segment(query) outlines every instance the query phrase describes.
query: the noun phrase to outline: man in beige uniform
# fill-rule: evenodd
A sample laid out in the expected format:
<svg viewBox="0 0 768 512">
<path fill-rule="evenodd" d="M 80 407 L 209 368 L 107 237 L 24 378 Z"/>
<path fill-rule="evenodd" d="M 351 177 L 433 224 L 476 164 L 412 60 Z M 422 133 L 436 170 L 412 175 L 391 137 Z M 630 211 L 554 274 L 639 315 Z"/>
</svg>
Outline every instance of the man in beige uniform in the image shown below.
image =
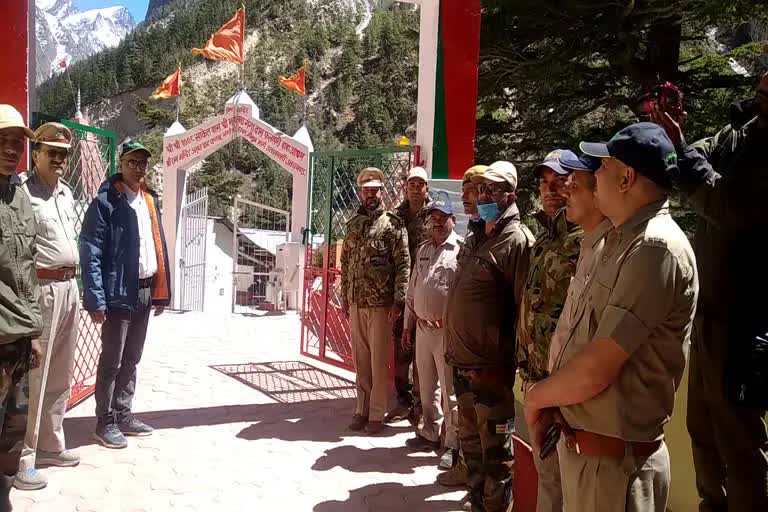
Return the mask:
<svg viewBox="0 0 768 512">
<path fill-rule="evenodd" d="M 685 367 L 698 291 L 695 256 L 688 240 L 669 214 L 668 190 L 678 170 L 675 147 L 660 127 L 651 123 L 639 123 L 623 129 L 606 144 L 581 144 L 584 153 L 604 159 L 597 173 L 597 205 L 615 227 L 607 234 L 603 248 L 594 256 L 600 260 L 584 287 L 571 289 L 577 305 L 570 313 L 570 327 L 554 360 L 552 376 L 532 386 L 526 398 L 525 410 L 527 422 L 539 446 L 545 429 L 554 421 L 562 423 L 567 441 L 558 443 L 565 511 L 615 512 L 620 510 L 665 512 L 670 485 L 670 463 L 662 429 L 672 414 L 675 397 Z"/>
<path fill-rule="evenodd" d="M 430 204 L 429 211 L 431 230 L 431 239 L 421 243 L 417 250 L 406 302 L 403 342 L 405 351 L 412 347 L 411 333 L 415 328 L 417 340 L 415 352 L 415 359 L 419 374 L 419 382 L 423 413 L 423 426 L 417 433 L 416 437 L 406 442 L 411 449 L 438 449 L 440 445 L 440 430 L 445 417 L 445 448 L 443 467 L 449 469 L 458 458 L 457 421 L 457 404 L 453 389 L 453 370 L 445 361 L 444 314 L 448 291 L 453 284 L 462 239 L 454 232 L 455 220 L 451 203 L 446 199 L 439 199 Z"/>
<path fill-rule="evenodd" d="M 78 330 L 79 308 L 79 294 L 76 279 L 76 268 L 79 263 L 73 194 L 63 178 L 73 133 L 65 126 L 58 123 L 47 123 L 36 129 L 32 155 L 35 166 L 22 187 L 29 197 L 36 218 L 38 255 L 36 263 L 37 273 L 41 286 L 41 307 L 43 322 L 41 341 L 44 356 L 41 367 L 30 371 L 29 382 L 29 410 L 25 442 L 20 461 L 20 468 L 14 484 L 18 489 L 30 490 L 44 488 L 48 482 L 43 474 L 35 470 L 36 463 L 57 466 L 76 466 L 80 457 L 66 449 L 62 425 L 70 392 Z"/>
</svg>

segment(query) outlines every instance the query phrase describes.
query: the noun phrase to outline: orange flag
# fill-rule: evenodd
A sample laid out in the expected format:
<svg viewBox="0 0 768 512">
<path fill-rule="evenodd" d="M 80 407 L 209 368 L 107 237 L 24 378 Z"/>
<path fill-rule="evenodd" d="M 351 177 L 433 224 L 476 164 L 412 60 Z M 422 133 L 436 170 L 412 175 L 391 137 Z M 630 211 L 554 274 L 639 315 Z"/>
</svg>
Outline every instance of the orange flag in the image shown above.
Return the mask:
<svg viewBox="0 0 768 512">
<path fill-rule="evenodd" d="M 176 71 L 165 79 L 162 83 L 149 97 L 153 99 L 159 99 L 175 97 L 180 95 L 181 70 L 180 65 Z"/>
<path fill-rule="evenodd" d="M 302 66 L 296 73 L 296 74 L 290 77 L 279 76 L 278 81 L 281 86 L 302 96 L 306 96 L 305 81 L 305 66 Z"/>
<path fill-rule="evenodd" d="M 193 48 L 192 53 L 196 55 L 202 55 L 208 59 L 235 62 L 242 64 L 244 63 L 244 44 L 245 8 L 243 5 L 236 13 L 234 17 L 225 24 L 215 33 L 210 38 L 203 49 Z"/>
</svg>

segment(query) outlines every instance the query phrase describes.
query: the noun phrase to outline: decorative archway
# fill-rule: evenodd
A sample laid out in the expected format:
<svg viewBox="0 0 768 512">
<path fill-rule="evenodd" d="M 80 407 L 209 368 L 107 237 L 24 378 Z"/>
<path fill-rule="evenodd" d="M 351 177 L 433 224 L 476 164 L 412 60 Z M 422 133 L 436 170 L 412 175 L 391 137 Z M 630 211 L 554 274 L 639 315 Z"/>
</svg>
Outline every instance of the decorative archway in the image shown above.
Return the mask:
<svg viewBox="0 0 768 512">
<path fill-rule="evenodd" d="M 165 133 L 163 141 L 163 227 L 166 234 L 171 267 L 172 289 L 177 291 L 179 254 L 177 250 L 181 234 L 179 223 L 186 190 L 186 178 L 187 170 L 226 145 L 240 137 L 252 144 L 292 175 L 291 230 L 291 241 L 301 241 L 302 230 L 307 218 L 309 183 L 309 155 L 314 149 L 306 126 L 302 126 L 293 136 L 289 136 L 262 120 L 257 106 L 245 91 L 239 91 L 226 102 L 224 113 L 210 118 L 188 131 L 177 121 Z M 174 307 L 177 303 L 179 293 L 174 293 Z"/>
</svg>

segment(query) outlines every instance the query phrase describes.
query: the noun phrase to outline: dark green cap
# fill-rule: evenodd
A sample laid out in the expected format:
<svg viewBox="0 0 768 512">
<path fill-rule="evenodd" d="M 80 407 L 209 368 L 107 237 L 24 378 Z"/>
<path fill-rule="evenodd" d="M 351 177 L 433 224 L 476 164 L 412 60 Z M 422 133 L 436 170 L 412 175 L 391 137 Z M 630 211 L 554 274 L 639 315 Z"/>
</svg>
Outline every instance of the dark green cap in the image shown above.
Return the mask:
<svg viewBox="0 0 768 512">
<path fill-rule="evenodd" d="M 137 151 L 144 151 L 147 155 L 147 157 L 152 157 L 151 152 L 147 149 L 139 142 L 130 138 L 126 138 L 121 144 L 119 150 L 119 158 L 121 159 L 128 154 Z"/>
</svg>

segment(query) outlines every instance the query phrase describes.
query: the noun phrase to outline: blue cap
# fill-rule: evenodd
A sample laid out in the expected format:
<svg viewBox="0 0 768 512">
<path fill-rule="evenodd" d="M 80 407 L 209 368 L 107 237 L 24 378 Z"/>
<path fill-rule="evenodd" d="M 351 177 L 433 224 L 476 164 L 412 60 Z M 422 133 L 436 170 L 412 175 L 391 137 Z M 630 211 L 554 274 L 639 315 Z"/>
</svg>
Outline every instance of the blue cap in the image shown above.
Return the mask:
<svg viewBox="0 0 768 512">
<path fill-rule="evenodd" d="M 445 214 L 450 216 L 454 215 L 453 207 L 451 202 L 442 199 L 438 199 L 431 203 L 429 208 L 429 212 L 436 210 L 440 211 Z"/>
<path fill-rule="evenodd" d="M 679 172 L 677 164 L 677 154 L 673 144 L 663 129 L 657 123 L 643 122 L 631 125 L 621 130 L 607 143 L 596 143 L 582 142 L 580 146 L 581 150 L 588 155 L 599 158 L 614 158 L 619 160 L 634 169 L 659 185 L 666 188 L 670 188 L 673 181 Z"/>
<path fill-rule="evenodd" d="M 545 158 L 542 163 L 537 166 L 534 170 L 534 176 L 538 177 L 540 173 L 545 167 L 550 169 L 559 175 L 564 176 L 568 175 L 570 171 L 566 169 L 561 165 L 560 160 L 562 157 L 573 158 L 577 158 L 575 154 L 571 151 L 566 149 L 557 149 L 550 152 Z"/>
<path fill-rule="evenodd" d="M 573 152 L 567 152 L 570 154 L 561 156 L 559 160 L 560 165 L 565 168 L 571 170 L 575 170 L 593 172 L 597 171 L 601 165 L 601 159 L 584 154 L 577 157 Z"/>
</svg>

